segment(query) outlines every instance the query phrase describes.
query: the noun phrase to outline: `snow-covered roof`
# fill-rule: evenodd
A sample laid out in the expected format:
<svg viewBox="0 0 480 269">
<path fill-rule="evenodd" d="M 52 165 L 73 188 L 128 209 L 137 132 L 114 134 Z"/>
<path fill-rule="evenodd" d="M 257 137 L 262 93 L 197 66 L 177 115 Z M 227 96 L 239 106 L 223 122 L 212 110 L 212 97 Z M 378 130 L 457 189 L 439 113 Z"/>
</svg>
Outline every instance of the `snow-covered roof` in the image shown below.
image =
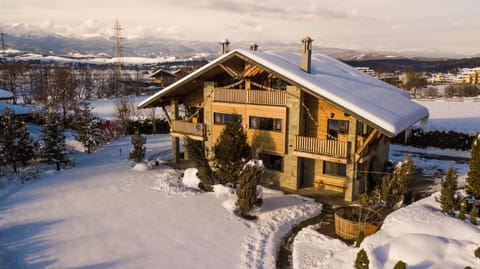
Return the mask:
<svg viewBox="0 0 480 269">
<path fill-rule="evenodd" d="M 157 70 L 153 72 L 150 76 L 150 77 L 154 77 L 161 73 L 163 73 L 169 75 L 173 77 L 175 76 L 175 72 L 174 72 L 160 68 L 160 69 Z"/>
<path fill-rule="evenodd" d="M 14 97 L 13 93 L 10 91 L 2 89 L 0 89 L 0 99 L 13 99 Z"/>
<path fill-rule="evenodd" d="M 326 99 L 330 102 L 362 120 L 372 124 L 387 135 L 393 136 L 401 132 L 417 122 L 428 118 L 429 113 L 426 108 L 410 100 L 408 93 L 393 86 L 370 76 L 350 66 L 331 57 L 321 54 L 312 54 L 311 73 L 304 72 L 299 68 L 300 54 L 282 51 L 267 51 L 265 52 L 236 49 L 220 57 L 140 103 L 141 108 L 147 107 L 158 99 L 173 91 L 178 87 L 195 78 L 223 62 L 237 55 L 247 60 L 255 63 L 261 67 L 312 94 Z"/>
</svg>

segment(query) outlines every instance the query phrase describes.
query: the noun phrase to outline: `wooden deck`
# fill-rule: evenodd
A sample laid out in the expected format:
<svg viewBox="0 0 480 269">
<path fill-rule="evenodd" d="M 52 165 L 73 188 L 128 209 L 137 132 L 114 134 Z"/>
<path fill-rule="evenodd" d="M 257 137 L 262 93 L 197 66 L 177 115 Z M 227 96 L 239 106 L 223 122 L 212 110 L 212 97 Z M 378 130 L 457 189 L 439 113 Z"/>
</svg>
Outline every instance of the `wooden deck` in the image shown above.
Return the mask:
<svg viewBox="0 0 480 269">
<path fill-rule="evenodd" d="M 321 139 L 314 137 L 296 136 L 295 150 L 294 154 L 298 156 L 303 157 L 323 160 L 336 162 L 341 163 L 346 163 L 348 154 L 348 143 L 334 140 Z"/>
<path fill-rule="evenodd" d="M 265 105 L 278 105 L 282 106 L 286 105 L 286 91 L 282 90 L 251 90 L 237 89 L 215 88 L 213 92 L 213 100 L 217 102 L 242 103 L 248 104 Z"/>
</svg>

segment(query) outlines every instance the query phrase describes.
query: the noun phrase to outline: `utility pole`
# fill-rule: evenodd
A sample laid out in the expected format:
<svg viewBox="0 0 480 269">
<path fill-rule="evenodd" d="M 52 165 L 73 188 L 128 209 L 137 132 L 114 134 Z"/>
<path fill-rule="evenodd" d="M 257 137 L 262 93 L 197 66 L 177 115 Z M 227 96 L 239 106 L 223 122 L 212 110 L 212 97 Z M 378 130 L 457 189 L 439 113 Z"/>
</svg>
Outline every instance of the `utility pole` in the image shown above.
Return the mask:
<svg viewBox="0 0 480 269">
<path fill-rule="evenodd" d="M 121 32 L 122 29 L 118 20 L 117 19 L 114 26 L 115 36 L 115 53 L 114 74 L 114 93 L 116 97 L 117 97 L 124 94 L 122 90 L 121 89 L 121 85 L 123 78 L 122 70 L 123 62 L 123 48 L 121 44 L 122 39 Z"/>
</svg>

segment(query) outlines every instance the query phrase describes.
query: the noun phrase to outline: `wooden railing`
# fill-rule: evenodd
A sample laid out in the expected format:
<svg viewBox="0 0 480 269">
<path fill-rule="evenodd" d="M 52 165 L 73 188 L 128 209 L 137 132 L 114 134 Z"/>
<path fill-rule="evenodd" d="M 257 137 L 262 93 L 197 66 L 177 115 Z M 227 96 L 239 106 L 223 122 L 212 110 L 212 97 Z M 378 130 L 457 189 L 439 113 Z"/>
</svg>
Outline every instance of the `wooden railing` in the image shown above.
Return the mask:
<svg viewBox="0 0 480 269">
<path fill-rule="evenodd" d="M 324 155 L 328 156 L 346 158 L 347 156 L 347 143 L 334 140 L 320 139 L 314 137 L 296 136 L 296 145 L 295 150 L 302 152 L 306 152 L 308 153 Z"/>
<path fill-rule="evenodd" d="M 280 90 L 253 90 L 235 89 L 215 88 L 213 96 L 214 96 L 214 101 L 238 103 L 256 104 L 263 105 L 286 105 L 286 91 Z"/>
<path fill-rule="evenodd" d="M 201 123 L 194 123 L 186 121 L 179 120 L 175 120 L 173 121 L 172 122 L 172 132 L 174 133 L 178 133 L 187 135 L 198 136 L 203 136 L 203 124 Z"/>
</svg>

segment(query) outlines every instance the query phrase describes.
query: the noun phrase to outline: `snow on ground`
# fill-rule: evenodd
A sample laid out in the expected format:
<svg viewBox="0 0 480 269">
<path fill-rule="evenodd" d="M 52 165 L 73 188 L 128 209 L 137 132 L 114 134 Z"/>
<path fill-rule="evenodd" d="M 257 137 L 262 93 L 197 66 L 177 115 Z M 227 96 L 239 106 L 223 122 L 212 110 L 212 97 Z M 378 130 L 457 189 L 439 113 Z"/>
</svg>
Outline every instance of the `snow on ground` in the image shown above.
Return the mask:
<svg viewBox="0 0 480 269">
<path fill-rule="evenodd" d="M 118 139 L 94 154 L 75 153 L 76 166 L 68 170 L 47 172 L 39 179 L 0 190 L 0 260 L 30 268 L 256 268 L 274 268 L 274 258 L 280 238 L 296 223 L 320 211 L 321 205 L 297 196 L 285 195 L 279 192 L 264 190 L 264 205 L 253 213 L 258 216 L 258 221 L 247 221 L 237 217 L 223 207 L 223 203 L 230 200 L 233 196 L 220 193 L 203 193 L 187 187 L 180 182 L 183 172 L 161 164 L 171 158 L 169 135 L 147 136 L 147 155 L 152 157 L 148 159 L 157 164 L 150 170 L 142 171 L 134 170 L 131 162 L 126 159 L 131 147 L 129 137 Z"/>
<path fill-rule="evenodd" d="M 456 130 L 454 131 L 474 134 L 480 131 L 480 102 L 475 102 L 471 99 L 465 98 L 463 102 L 443 101 L 445 100 L 426 101 L 414 100 L 418 103 L 424 106 L 429 110 L 430 116 L 425 128 L 427 130 Z"/>
<path fill-rule="evenodd" d="M 380 231 L 365 238 L 360 247 L 366 250 L 369 258 L 371 269 L 382 268 L 393 268 L 396 263 L 401 260 L 405 262 L 409 268 L 464 268 L 468 266 L 475 268 L 480 268 L 480 260 L 474 256 L 475 249 L 480 246 L 480 226 L 474 226 L 466 221 L 462 221 L 444 214 L 440 211 L 439 203 L 434 200 L 439 194 L 437 193 L 411 205 L 395 211 L 386 217 Z M 302 230 L 295 238 L 293 256 L 293 268 L 352 268 L 359 248 L 347 245 L 337 239 L 332 239 L 315 231 L 315 227 L 311 226 Z"/>
<path fill-rule="evenodd" d="M 94 99 L 90 100 L 91 104 L 93 108 L 93 114 L 98 117 L 109 120 L 116 119 L 115 105 L 118 99 L 116 98 L 112 98 L 108 99 Z M 150 117 L 151 109 L 137 110 L 137 116 L 140 118 Z M 131 97 L 132 101 L 137 105 L 147 97 L 144 96 L 135 96 Z M 163 114 L 162 108 L 157 108 L 155 113 L 157 118 L 161 117 Z"/>
</svg>

